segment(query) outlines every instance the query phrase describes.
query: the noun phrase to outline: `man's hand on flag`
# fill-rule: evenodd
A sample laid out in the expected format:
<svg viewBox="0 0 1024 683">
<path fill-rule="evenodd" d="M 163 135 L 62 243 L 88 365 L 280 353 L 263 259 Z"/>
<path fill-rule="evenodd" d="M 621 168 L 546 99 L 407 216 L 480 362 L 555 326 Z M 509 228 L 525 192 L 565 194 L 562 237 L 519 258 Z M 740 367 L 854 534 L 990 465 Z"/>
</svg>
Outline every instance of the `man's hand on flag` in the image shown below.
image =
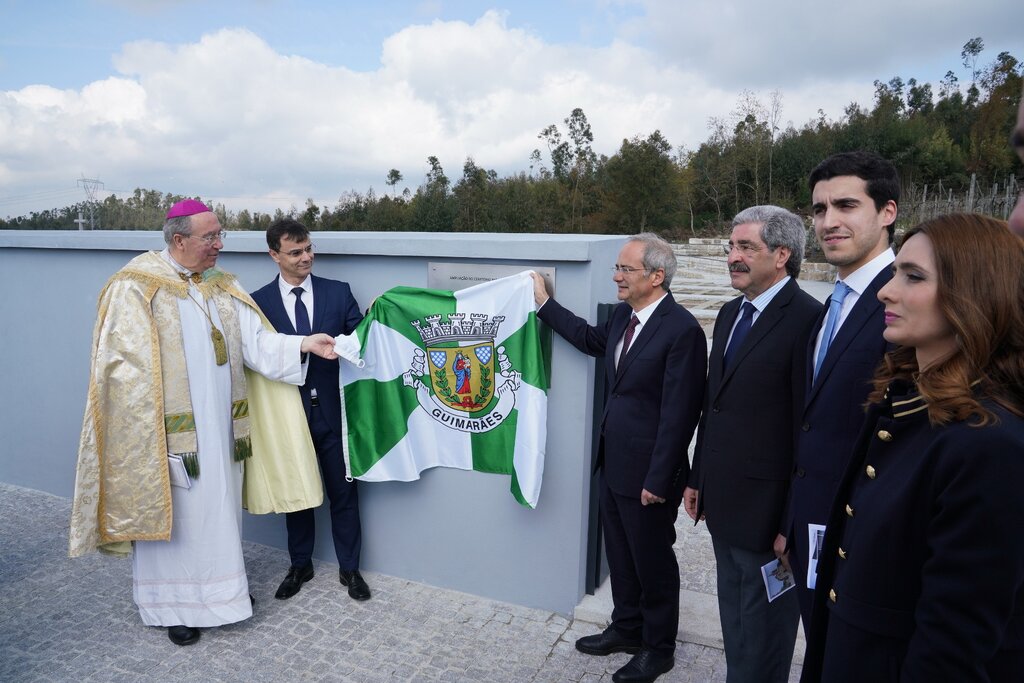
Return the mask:
<svg viewBox="0 0 1024 683">
<path fill-rule="evenodd" d="M 323 333 L 318 333 L 303 338 L 300 348 L 301 353 L 305 353 L 309 352 L 326 359 L 331 360 L 338 358 L 338 354 L 334 351 L 335 343 L 335 339 L 330 335 Z"/>
<path fill-rule="evenodd" d="M 534 294 L 535 302 L 539 309 L 548 299 L 549 297 L 543 277 L 533 271 L 530 271 L 531 278 L 533 279 L 534 289 Z"/>
</svg>

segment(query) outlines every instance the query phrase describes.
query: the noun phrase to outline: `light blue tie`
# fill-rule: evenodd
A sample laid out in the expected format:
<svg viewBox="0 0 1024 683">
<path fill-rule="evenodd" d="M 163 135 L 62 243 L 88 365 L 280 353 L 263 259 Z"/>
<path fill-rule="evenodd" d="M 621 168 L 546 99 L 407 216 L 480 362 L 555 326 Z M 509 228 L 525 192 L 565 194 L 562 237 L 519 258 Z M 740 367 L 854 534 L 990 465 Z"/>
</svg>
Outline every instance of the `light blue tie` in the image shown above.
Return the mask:
<svg viewBox="0 0 1024 683">
<path fill-rule="evenodd" d="M 851 290 L 849 286 L 838 280 L 831 296 L 827 317 L 820 345 L 815 364 L 813 379 L 816 380 L 830 345 L 836 333 L 844 299 Z"/>
</svg>

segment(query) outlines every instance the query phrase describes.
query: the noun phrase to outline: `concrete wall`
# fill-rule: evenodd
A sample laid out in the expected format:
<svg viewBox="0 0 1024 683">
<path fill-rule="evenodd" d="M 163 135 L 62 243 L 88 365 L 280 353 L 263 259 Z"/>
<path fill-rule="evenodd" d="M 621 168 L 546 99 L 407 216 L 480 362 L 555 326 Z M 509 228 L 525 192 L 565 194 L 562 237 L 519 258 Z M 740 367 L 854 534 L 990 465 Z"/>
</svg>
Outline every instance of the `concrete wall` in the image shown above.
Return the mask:
<svg viewBox="0 0 1024 683">
<path fill-rule="evenodd" d="M 364 569 L 524 605 L 569 614 L 583 594 L 589 497 L 592 407 L 595 364 L 555 336 L 546 461 L 542 493 L 536 510 L 520 507 L 509 494 L 509 477 L 438 468 L 425 472 L 418 482 L 361 484 Z M 0 231 L 0 321 L 0 374 L 4 379 L 0 400 L 0 481 L 70 497 L 85 399 L 96 299 L 107 278 L 138 252 L 164 247 L 158 232 Z M 592 321 L 598 304 L 616 299 L 609 272 L 624 239 L 618 237 L 529 235 L 387 233 L 315 233 L 317 275 L 348 281 L 363 308 L 378 294 L 395 285 L 427 286 L 427 261 L 555 267 L 558 300 Z M 236 274 L 250 292 L 267 282 L 278 272 L 267 254 L 263 233 L 230 233 L 218 266 Z M 244 533 L 248 540 L 286 548 L 283 515 L 246 515 Z M 335 562 L 328 517 L 323 506 L 317 514 L 316 558 Z"/>
</svg>

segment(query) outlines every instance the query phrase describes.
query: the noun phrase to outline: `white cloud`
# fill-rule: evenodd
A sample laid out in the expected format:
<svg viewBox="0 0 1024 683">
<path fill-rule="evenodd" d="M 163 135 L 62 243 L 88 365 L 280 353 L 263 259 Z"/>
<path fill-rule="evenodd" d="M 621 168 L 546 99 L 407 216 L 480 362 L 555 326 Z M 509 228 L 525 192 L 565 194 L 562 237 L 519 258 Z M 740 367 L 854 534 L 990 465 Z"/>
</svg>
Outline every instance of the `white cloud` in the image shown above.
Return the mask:
<svg viewBox="0 0 1024 683">
<path fill-rule="evenodd" d="M 531 150 L 543 146 L 536 134 L 581 107 L 592 125 L 597 153 L 614 154 L 622 139 L 659 130 L 673 143 L 693 148 L 707 137 L 707 118 L 732 112 L 741 87 L 753 87 L 763 99 L 780 87 L 784 97 L 783 120 L 801 125 L 822 109 L 834 119 L 851 100 L 871 104 L 871 81 L 822 67 L 839 57 L 822 53 L 822 45 L 851 54 L 879 50 L 896 41 L 892 30 L 865 37 L 862 29 L 876 20 L 870 11 L 863 17 L 796 15 L 787 29 L 791 37 L 753 36 L 749 25 L 764 25 L 795 8 L 792 0 L 740 9 L 734 2 L 677 3 L 648 0 L 646 18 L 627 22 L 619 39 L 602 48 L 548 43 L 529 31 L 507 26 L 508 14 L 490 10 L 474 22 L 441 21 L 405 27 L 382 42 L 380 68 L 365 73 L 276 52 L 263 38 L 245 29 L 220 29 L 187 44 L 127 43 L 113 61 L 119 75 L 71 91 L 38 86 L 0 93 L 0 179 L 8 196 L 71 184 L 83 172 L 103 179 L 108 188 L 129 191 L 136 187 L 203 196 L 237 209 L 269 210 L 303 205 L 307 197 L 331 207 L 346 190 L 383 192 L 388 169 L 399 168 L 411 189 L 422 181 L 428 155 L 438 156 L 450 178 L 458 179 L 466 156 L 504 175 L 527 169 Z M 0 203 L 0 215 L 17 214 L 44 207 Z M 779 77 L 731 78 L 745 69 L 751 73 L 778 70 Z M 728 21 L 744 35 L 742 46 L 730 34 Z M 800 67 L 784 77 L 783 62 Z"/>
<path fill-rule="evenodd" d="M 643 13 L 623 23 L 620 33 L 630 41 L 649 45 L 664 59 L 685 69 L 701 71 L 709 79 L 730 88 L 772 87 L 794 88 L 812 81 L 883 79 L 895 74 L 927 80 L 940 78 L 946 69 L 959 69 L 959 51 L 967 40 L 981 35 L 989 46 L 1021 44 L 1020 28 L 1022 15 L 1019 0 L 984 0 L 966 5 L 959 0 L 864 0 L 832 3 L 809 0 L 777 0 L 768 3 L 743 0 L 621 0 L 621 4 L 643 6 Z M 931 68 L 932 73 L 905 73 L 905 68 Z"/>
</svg>

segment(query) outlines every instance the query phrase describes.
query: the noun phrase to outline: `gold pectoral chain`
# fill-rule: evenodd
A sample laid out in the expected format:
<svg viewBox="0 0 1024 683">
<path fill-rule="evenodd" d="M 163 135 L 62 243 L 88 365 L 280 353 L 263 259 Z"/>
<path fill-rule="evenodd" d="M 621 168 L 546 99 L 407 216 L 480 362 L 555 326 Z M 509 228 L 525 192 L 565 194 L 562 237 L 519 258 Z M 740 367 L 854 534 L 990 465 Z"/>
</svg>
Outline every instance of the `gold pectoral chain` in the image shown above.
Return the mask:
<svg viewBox="0 0 1024 683">
<path fill-rule="evenodd" d="M 226 364 L 228 359 L 226 343 L 225 338 L 221 331 L 215 325 L 209 312 L 209 301 L 204 298 L 205 307 L 196 300 L 189 291 L 187 293 L 189 297 L 200 309 L 206 316 L 211 326 L 211 330 L 210 334 L 215 354 L 215 361 L 218 366 Z"/>
</svg>

